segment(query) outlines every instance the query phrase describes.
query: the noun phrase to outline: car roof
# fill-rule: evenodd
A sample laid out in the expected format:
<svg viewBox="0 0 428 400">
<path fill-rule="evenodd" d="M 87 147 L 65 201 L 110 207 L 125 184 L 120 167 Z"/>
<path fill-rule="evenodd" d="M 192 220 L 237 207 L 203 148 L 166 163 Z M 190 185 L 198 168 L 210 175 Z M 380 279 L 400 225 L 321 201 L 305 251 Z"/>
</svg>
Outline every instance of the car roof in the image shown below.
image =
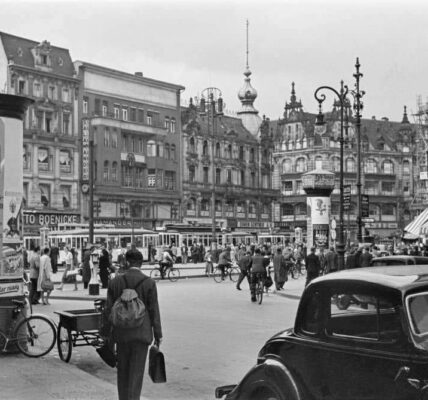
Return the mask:
<svg viewBox="0 0 428 400">
<path fill-rule="evenodd" d="M 314 285 L 327 286 L 335 283 L 356 282 L 380 285 L 388 288 L 400 290 L 403 293 L 411 289 L 423 286 L 428 287 L 428 263 L 425 265 L 387 266 L 360 268 L 345 270 L 328 274 L 316 279 L 312 281 Z"/>
</svg>

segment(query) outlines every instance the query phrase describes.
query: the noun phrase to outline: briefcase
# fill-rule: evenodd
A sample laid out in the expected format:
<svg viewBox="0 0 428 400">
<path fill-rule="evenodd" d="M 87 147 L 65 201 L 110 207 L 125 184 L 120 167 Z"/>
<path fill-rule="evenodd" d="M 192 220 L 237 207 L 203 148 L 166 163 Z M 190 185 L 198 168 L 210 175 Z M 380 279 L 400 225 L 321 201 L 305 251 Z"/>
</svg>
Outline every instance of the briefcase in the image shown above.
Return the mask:
<svg viewBox="0 0 428 400">
<path fill-rule="evenodd" d="M 153 382 L 154 383 L 164 383 L 167 381 L 166 376 L 165 365 L 165 361 L 164 356 L 157 346 L 152 345 L 149 350 L 149 375 Z"/>
</svg>

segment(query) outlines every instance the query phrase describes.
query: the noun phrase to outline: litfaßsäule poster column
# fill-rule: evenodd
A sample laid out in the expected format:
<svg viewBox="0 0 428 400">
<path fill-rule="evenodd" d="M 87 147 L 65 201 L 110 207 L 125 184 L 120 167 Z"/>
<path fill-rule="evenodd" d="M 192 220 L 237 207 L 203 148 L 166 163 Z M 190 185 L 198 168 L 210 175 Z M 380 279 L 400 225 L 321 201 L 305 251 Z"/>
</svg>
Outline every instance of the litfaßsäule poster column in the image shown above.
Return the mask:
<svg viewBox="0 0 428 400">
<path fill-rule="evenodd" d="M 23 264 L 21 223 L 23 196 L 23 163 L 22 159 L 23 139 L 23 124 L 24 114 L 27 108 L 33 101 L 25 97 L 0 94 L 0 225 L 1 229 L 0 242 L 0 299 L 19 296 L 23 296 Z"/>
</svg>

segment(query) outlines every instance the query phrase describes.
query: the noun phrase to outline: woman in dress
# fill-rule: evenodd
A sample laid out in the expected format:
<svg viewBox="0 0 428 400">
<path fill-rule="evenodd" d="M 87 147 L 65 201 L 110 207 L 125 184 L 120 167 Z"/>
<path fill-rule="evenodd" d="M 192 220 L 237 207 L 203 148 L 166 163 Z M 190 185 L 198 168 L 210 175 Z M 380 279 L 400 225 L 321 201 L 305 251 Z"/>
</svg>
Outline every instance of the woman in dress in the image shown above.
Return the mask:
<svg viewBox="0 0 428 400">
<path fill-rule="evenodd" d="M 52 289 L 48 289 L 45 285 L 47 280 L 51 281 L 52 275 L 52 270 L 51 261 L 49 255 L 49 248 L 45 248 L 43 252 L 44 253 L 40 258 L 40 265 L 39 276 L 37 284 L 37 289 L 41 294 L 42 305 L 49 305 L 49 299 L 51 292 L 54 289 L 52 284 Z"/>
</svg>

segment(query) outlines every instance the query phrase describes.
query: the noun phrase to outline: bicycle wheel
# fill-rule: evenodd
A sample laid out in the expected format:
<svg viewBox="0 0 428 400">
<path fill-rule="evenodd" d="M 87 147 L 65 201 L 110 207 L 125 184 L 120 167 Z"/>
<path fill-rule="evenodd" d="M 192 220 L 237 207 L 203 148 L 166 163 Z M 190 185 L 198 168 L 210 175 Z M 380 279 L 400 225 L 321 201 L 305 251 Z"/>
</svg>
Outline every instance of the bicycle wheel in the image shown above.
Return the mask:
<svg viewBox="0 0 428 400">
<path fill-rule="evenodd" d="M 32 315 L 20 321 L 16 327 L 14 336 L 16 339 L 17 346 L 20 352 L 29 357 L 40 357 L 50 352 L 55 345 L 56 337 L 56 329 L 54 323 L 47 318 L 41 315 Z"/>
<path fill-rule="evenodd" d="M 296 266 L 293 266 L 290 270 L 290 274 L 293 280 L 294 279 L 298 279 L 299 275 L 299 272 Z"/>
<path fill-rule="evenodd" d="M 61 360 L 65 362 L 69 362 L 72 352 L 72 335 L 70 330 L 65 328 L 60 321 L 58 326 L 57 343 L 57 347 L 59 356 Z"/>
<path fill-rule="evenodd" d="M 259 279 L 256 285 L 256 297 L 258 304 L 261 304 L 263 299 L 264 285 L 263 280 L 261 279 Z"/>
<path fill-rule="evenodd" d="M 150 273 L 150 277 L 155 280 L 159 280 L 161 277 L 161 276 L 159 268 L 154 268 Z"/>
<path fill-rule="evenodd" d="M 240 273 L 240 269 L 236 267 L 231 267 L 229 270 L 229 277 L 231 281 L 236 282 L 237 282 Z"/>
<path fill-rule="evenodd" d="M 175 282 L 179 279 L 180 275 L 180 270 L 176 268 L 171 268 L 168 273 L 168 278 L 171 282 Z"/>
<path fill-rule="evenodd" d="M 213 275 L 214 280 L 218 283 L 222 282 L 222 272 L 220 268 L 216 267 L 214 270 Z"/>
</svg>

